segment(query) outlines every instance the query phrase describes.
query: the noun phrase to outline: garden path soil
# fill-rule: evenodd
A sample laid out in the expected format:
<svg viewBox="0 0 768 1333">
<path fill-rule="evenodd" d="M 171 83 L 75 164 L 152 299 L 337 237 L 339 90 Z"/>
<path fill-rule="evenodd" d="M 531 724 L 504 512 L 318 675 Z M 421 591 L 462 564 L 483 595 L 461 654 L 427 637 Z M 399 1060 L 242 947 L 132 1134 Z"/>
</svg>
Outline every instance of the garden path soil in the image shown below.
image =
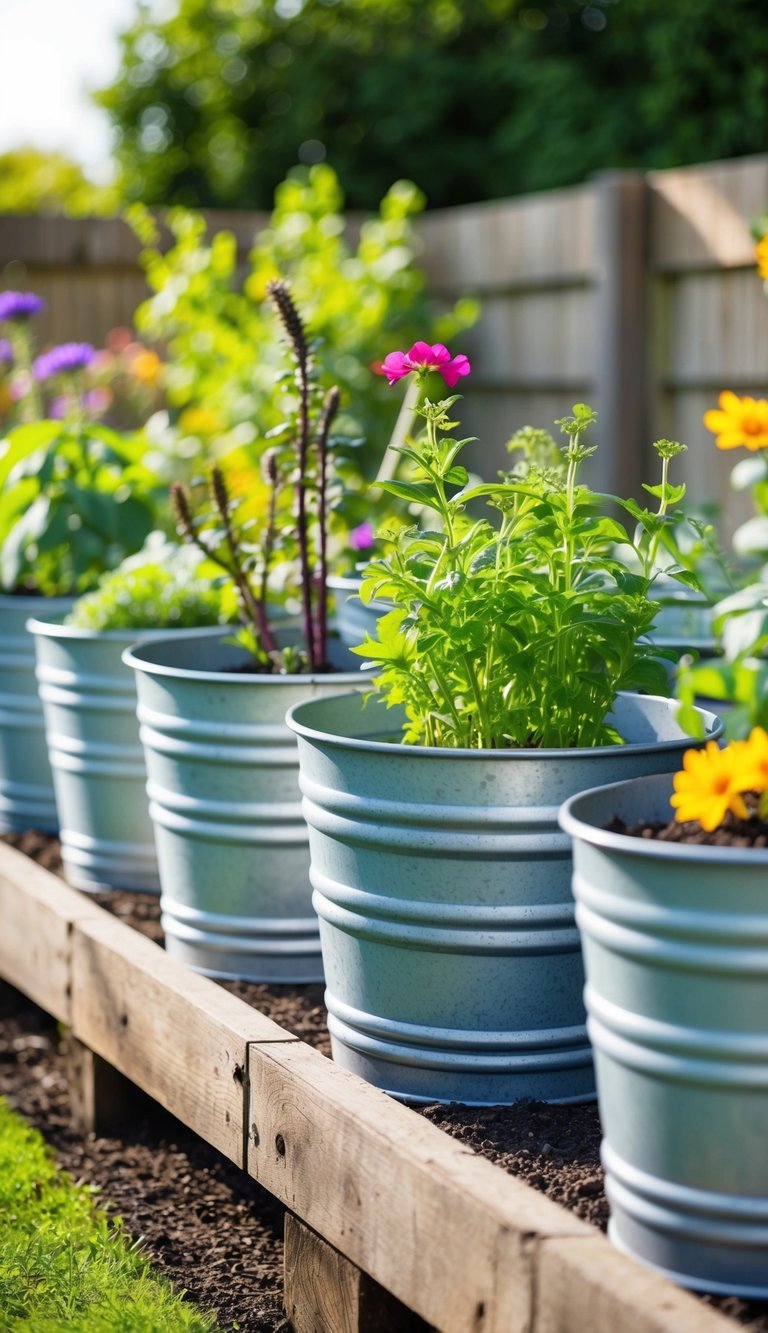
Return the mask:
<svg viewBox="0 0 768 1333">
<path fill-rule="evenodd" d="M 216 1255 L 238 1255 L 221 1278 L 200 1271 L 207 1262 L 198 1247 L 192 1267 L 187 1271 L 179 1245 L 167 1259 L 169 1232 L 161 1217 L 172 1217 L 175 1235 L 180 1214 L 176 1203 L 164 1203 L 166 1189 L 172 1189 L 173 1179 L 164 1181 L 158 1202 L 155 1168 L 148 1175 L 150 1197 L 137 1204 L 135 1198 L 141 1191 L 126 1182 L 131 1174 L 124 1148 L 140 1146 L 99 1139 L 84 1145 L 66 1132 L 64 1089 L 58 1110 L 57 1139 L 69 1143 L 68 1151 L 86 1154 L 72 1171 L 104 1184 L 133 1234 L 137 1234 L 134 1216 L 154 1258 L 155 1235 L 160 1226 L 159 1262 L 178 1265 L 171 1275 L 201 1303 L 200 1284 L 208 1277 L 226 1287 L 220 1298 L 212 1292 L 209 1307 L 221 1299 L 231 1303 L 219 1306 L 227 1318 L 237 1317 L 243 1330 L 285 1328 L 279 1317 L 283 1222 L 273 1225 L 263 1217 L 282 1218 L 282 1209 L 231 1165 L 175 1122 L 169 1172 L 172 1178 L 179 1172 L 172 1152 L 189 1152 L 188 1143 L 197 1143 L 196 1175 L 207 1158 L 216 1162 L 214 1198 L 220 1185 L 233 1190 L 241 1208 L 240 1219 L 219 1227 L 219 1206 L 204 1205 L 191 1216 L 190 1193 L 181 1195 L 189 1226 L 203 1231 L 202 1247 L 216 1245 Z M 510 1107 L 469 1108 L 458 1104 L 414 1107 L 430 1122 L 587 1221 L 604 1230 L 609 1216 L 599 1155 L 600 1125 L 596 1105 L 562 1106 L 521 1101 Z M 227 989 L 329 1057 L 330 1052 L 322 985 L 272 986 L 246 982 L 220 982 Z M 158 898 L 151 895 L 116 891 L 92 895 L 98 903 L 127 924 L 162 944 Z M 751 1333 L 768 1333 L 768 1303 L 702 1297 Z M 57 840 L 32 832 L 3 837 L 55 873 L 62 873 Z M 249 1318 L 278 1319 L 277 1323 L 244 1323 L 248 1315 L 230 1313 L 238 1300 L 254 1301 L 253 1271 L 247 1268 L 251 1255 L 265 1287 L 260 1299 L 273 1301 L 263 1313 L 254 1306 Z M 111 1142 L 112 1166 L 107 1160 L 102 1176 L 91 1175 L 94 1145 Z M 112 1170 L 126 1170 L 125 1196 L 115 1197 Z M 245 1220 L 253 1238 L 243 1254 L 238 1226 Z M 267 1257 L 260 1246 L 271 1228 L 273 1254 Z M 59 1151 L 59 1144 L 47 1130 L 44 1116 L 39 1126 Z M 38 1093 L 25 1094 L 34 1116 Z M 133 1199 L 137 1214 L 128 1212 L 123 1198 Z M 271 1202 L 272 1213 L 263 1213 L 264 1200 Z M 157 1164 L 157 1151 L 148 1149 L 152 1162 Z M 192 1180 L 187 1179 L 182 1188 L 192 1190 Z M 207 1219 L 215 1221 L 212 1238 Z M 188 1178 L 193 1174 L 186 1168 L 180 1175 Z"/>
</svg>

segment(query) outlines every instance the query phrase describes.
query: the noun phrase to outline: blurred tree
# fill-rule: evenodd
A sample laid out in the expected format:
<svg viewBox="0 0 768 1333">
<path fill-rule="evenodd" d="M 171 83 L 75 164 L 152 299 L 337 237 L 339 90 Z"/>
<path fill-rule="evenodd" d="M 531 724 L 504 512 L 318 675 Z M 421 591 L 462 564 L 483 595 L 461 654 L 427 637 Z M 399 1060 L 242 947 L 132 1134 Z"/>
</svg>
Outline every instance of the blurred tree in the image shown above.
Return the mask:
<svg viewBox="0 0 768 1333">
<path fill-rule="evenodd" d="M 764 150 L 768 79 L 768 8 L 748 0 L 423 0 L 192 0 L 177 0 L 174 16 L 154 20 L 145 7 L 123 41 L 122 67 L 115 85 L 98 95 L 117 132 L 122 188 L 127 200 L 266 208 L 278 183 L 297 159 L 308 164 L 327 159 L 339 173 L 351 208 L 375 207 L 391 181 L 405 175 L 417 181 L 434 207 L 572 183 L 603 167 L 658 167 Z"/>
<path fill-rule="evenodd" d="M 118 196 L 114 187 L 97 185 L 88 179 L 81 166 L 60 152 L 45 152 L 32 147 L 21 147 L 0 155 L 0 214 L 64 214 L 72 216 L 107 215 L 117 212 Z"/>
</svg>

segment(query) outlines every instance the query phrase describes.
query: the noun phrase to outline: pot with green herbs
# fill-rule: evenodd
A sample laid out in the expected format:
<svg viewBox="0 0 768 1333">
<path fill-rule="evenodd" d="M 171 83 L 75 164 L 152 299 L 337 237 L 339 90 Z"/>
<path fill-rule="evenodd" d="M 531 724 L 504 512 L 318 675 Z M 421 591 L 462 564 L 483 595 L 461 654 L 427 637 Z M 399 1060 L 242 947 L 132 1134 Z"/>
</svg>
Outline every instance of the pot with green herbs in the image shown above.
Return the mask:
<svg viewBox="0 0 768 1333">
<path fill-rule="evenodd" d="M 768 1164 L 764 1147 L 768 1114 L 768 954 L 768 734 L 755 727 L 748 739 L 688 752 L 678 773 L 645 777 L 587 791 L 569 800 L 559 815 L 562 828 L 573 839 L 576 916 L 584 947 L 589 1032 L 595 1052 L 607 1194 L 611 1208 L 609 1235 L 619 1248 L 693 1289 L 768 1299 Z"/>
<path fill-rule="evenodd" d="M 359 651 L 377 671 L 377 698 L 368 704 L 342 697 L 299 704 L 287 719 L 298 738 L 304 810 L 310 831 L 314 901 L 320 923 L 334 1059 L 386 1090 L 402 1098 L 496 1104 L 526 1098 L 575 1102 L 594 1096 L 594 1077 L 582 999 L 583 970 L 571 896 L 569 841 L 557 828 L 557 809 L 566 795 L 621 775 L 673 771 L 690 740 L 675 721 L 675 704 L 660 696 L 668 678 L 647 635 L 657 609 L 647 596 L 663 534 L 668 550 L 683 489 L 668 481 L 669 464 L 682 447 L 666 440 L 656 444 L 662 472 L 653 511 L 631 500 L 615 502 L 633 522 L 627 527 L 605 513 L 605 500 L 581 484 L 578 471 L 591 451 L 582 439 L 595 414 L 582 404 L 558 424 L 568 440 L 553 462 L 487 485 L 469 485 L 452 417 L 457 398 L 420 404 L 424 432 L 402 448 L 413 470 L 409 480 L 390 483 L 395 494 L 433 511 L 432 528 L 393 534 L 390 552 L 368 568 L 362 596 L 390 598 L 394 607 Z M 454 364 L 444 349 L 418 345 L 383 368 L 442 371 L 449 388 Z M 719 720 L 702 712 L 696 718 L 702 737 L 720 734 Z M 633 547 L 631 571 L 612 554 L 617 544 Z M 495 523 L 473 512 L 478 500 L 493 505 Z"/>
<path fill-rule="evenodd" d="M 68 881 L 85 892 L 113 888 L 159 893 L 156 853 L 146 794 L 146 771 L 136 715 L 135 674 L 122 661 L 122 653 L 137 640 L 182 632 L 188 627 L 217 626 L 232 618 L 235 605 L 214 584 L 198 553 L 174 545 L 160 537 L 103 579 L 95 590 L 81 597 L 62 621 L 34 619 L 27 622 L 36 650 L 36 670 L 58 811 L 63 867 Z"/>
<path fill-rule="evenodd" d="M 328 518 L 335 495 L 333 424 L 339 405 L 338 390 L 320 391 L 305 326 L 285 283 L 275 282 L 269 290 L 290 351 L 293 373 L 285 425 L 261 460 L 269 499 L 256 523 L 242 521 L 243 506 L 232 499 L 223 472 L 214 467 L 205 509 L 180 485 L 173 490 L 180 534 L 214 565 L 235 593 L 242 626 L 238 634 L 209 630 L 156 638 L 131 649 L 123 659 L 136 673 L 139 718 L 148 774 L 148 791 L 160 871 L 162 920 L 168 952 L 206 974 L 262 981 L 299 982 L 322 980 L 318 925 L 311 903 L 307 830 L 301 815 L 296 744 L 284 721 L 287 708 L 301 700 L 352 689 L 366 680 L 359 663 L 328 629 Z M 302 604 L 299 626 L 283 628 L 273 612 L 279 588 Z"/>
<path fill-rule="evenodd" d="M 141 436 L 116 432 L 95 419 L 85 377 L 97 354 L 89 344 L 67 343 L 35 357 L 33 321 L 45 303 L 32 293 L 0 292 L 0 336 L 10 360 L 10 374 L 17 388 L 11 425 L 0 453 L 0 832 L 34 827 L 55 832 L 58 819 L 46 746 L 43 716 L 34 676 L 34 645 L 25 627 L 30 616 L 57 618 L 67 614 L 75 597 L 93 587 L 101 576 L 139 548 L 158 521 L 159 480 L 146 464 Z"/>
</svg>

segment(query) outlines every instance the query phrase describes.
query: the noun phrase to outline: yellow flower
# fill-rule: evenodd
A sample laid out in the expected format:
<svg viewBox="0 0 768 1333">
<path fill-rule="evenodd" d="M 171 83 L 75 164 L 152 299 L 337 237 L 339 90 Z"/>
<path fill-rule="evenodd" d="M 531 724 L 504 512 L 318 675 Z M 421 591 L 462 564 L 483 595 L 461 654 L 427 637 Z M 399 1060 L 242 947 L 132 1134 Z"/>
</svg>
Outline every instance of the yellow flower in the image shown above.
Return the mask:
<svg viewBox="0 0 768 1333">
<path fill-rule="evenodd" d="M 721 824 L 729 810 L 738 818 L 747 819 L 748 812 L 742 793 L 751 789 L 754 772 L 753 763 L 745 754 L 748 742 L 735 742 L 721 751 L 715 741 L 709 741 L 703 750 L 687 750 L 683 758 L 683 770 L 675 774 L 673 782 L 675 793 L 670 799 L 678 822 L 697 821 L 703 830 L 711 832 Z"/>
<path fill-rule="evenodd" d="M 153 349 L 144 348 L 136 353 L 130 364 L 130 370 L 134 377 L 145 383 L 152 385 L 157 384 L 162 368 L 162 363 L 157 353 Z"/>
<path fill-rule="evenodd" d="M 739 760 L 744 779 L 747 785 L 743 789 L 762 793 L 768 789 L 768 733 L 760 727 L 755 727 L 746 742 L 741 742 L 741 748 Z"/>
<path fill-rule="evenodd" d="M 765 234 L 756 245 L 755 254 L 757 262 L 759 275 L 764 279 L 768 281 L 768 234 Z"/>
<path fill-rule="evenodd" d="M 713 409 L 706 412 L 703 419 L 705 427 L 716 435 L 716 444 L 719 449 L 727 450 L 743 446 L 752 452 L 768 447 L 768 400 L 749 397 L 740 398 L 730 390 L 719 395 L 719 410 Z"/>
</svg>

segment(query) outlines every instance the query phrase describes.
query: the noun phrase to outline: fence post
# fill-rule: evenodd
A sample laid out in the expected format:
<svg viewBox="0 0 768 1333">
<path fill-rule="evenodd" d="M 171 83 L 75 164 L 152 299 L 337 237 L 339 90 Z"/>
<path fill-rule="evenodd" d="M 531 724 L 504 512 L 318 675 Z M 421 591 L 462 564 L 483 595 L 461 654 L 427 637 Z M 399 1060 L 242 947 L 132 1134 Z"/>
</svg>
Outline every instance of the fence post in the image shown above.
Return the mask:
<svg viewBox="0 0 768 1333">
<path fill-rule="evenodd" d="M 649 404 L 647 327 L 648 189 L 643 172 L 612 171 L 600 173 L 594 178 L 597 191 L 597 362 L 595 373 L 601 447 L 595 457 L 592 480 L 598 488 L 625 495 L 641 495 L 640 484 L 644 477 L 650 418 Z"/>
</svg>

